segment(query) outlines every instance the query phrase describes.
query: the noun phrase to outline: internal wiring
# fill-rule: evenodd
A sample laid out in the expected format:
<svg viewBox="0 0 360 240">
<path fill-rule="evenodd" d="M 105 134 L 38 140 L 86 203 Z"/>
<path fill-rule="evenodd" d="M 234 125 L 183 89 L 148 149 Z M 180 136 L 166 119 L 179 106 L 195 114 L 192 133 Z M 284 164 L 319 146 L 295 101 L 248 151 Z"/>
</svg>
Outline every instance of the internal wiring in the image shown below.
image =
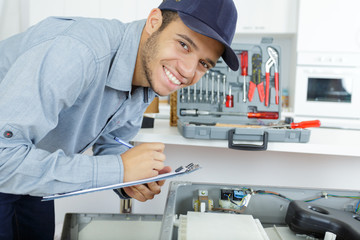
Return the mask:
<svg viewBox="0 0 360 240">
<path fill-rule="evenodd" d="M 246 205 L 247 194 L 244 198 L 243 196 L 242 200 L 239 202 L 241 203 L 237 203 L 230 198 L 231 196 L 231 194 L 226 195 L 227 194 L 225 194 L 227 197 L 229 201 L 235 205 L 240 207 L 240 208 Z"/>
<path fill-rule="evenodd" d="M 324 198 L 323 196 L 320 196 L 312 199 L 304 200 L 304 202 L 311 202 Z"/>
<path fill-rule="evenodd" d="M 289 201 L 291 201 L 293 200 L 279 193 L 271 191 L 257 190 L 258 191 L 254 191 L 254 193 L 259 194 L 270 195 L 274 195 L 285 199 Z"/>
<path fill-rule="evenodd" d="M 310 199 L 302 200 L 305 202 L 312 202 L 321 199 L 325 199 L 329 197 L 338 198 L 344 198 L 355 199 L 359 199 L 359 200 L 356 205 L 354 212 L 357 213 L 359 213 L 360 209 L 360 196 L 352 196 L 346 195 L 342 196 L 342 195 L 331 194 L 323 192 L 322 192 L 320 196 Z M 243 191 L 248 193 L 249 194 L 255 194 L 268 195 L 272 195 L 280 197 L 289 201 L 292 201 L 292 199 L 285 196 L 279 193 L 273 191 L 259 190 L 253 190 L 249 188 L 243 187 L 242 189 Z M 245 199 L 244 197 L 243 200 Z"/>
<path fill-rule="evenodd" d="M 326 194 L 328 195 L 324 195 L 326 196 L 338 198 L 349 198 L 356 199 L 360 199 L 360 196 L 345 196 L 330 194 Z"/>
<path fill-rule="evenodd" d="M 236 202 L 231 199 L 231 194 L 226 195 L 229 201 L 235 205 L 240 207 L 241 208 L 248 205 L 250 200 L 246 197 L 257 194 L 264 195 L 271 195 L 279 197 L 284 199 L 288 201 L 293 201 L 293 199 L 287 197 L 277 192 L 264 190 L 254 190 L 250 188 L 246 187 L 242 187 L 242 191 L 246 194 L 245 198 L 244 196 L 240 202 L 241 203 Z M 322 191 L 320 195 L 310 199 L 306 199 L 302 201 L 307 202 L 311 202 L 322 199 L 333 198 L 342 198 L 355 199 L 359 199 L 355 206 L 354 212 L 359 215 L 360 211 L 360 196 L 342 195 L 330 194 Z"/>
<path fill-rule="evenodd" d="M 355 213 L 358 213 L 359 211 L 360 203 L 360 199 L 357 204 L 355 209 Z"/>
</svg>

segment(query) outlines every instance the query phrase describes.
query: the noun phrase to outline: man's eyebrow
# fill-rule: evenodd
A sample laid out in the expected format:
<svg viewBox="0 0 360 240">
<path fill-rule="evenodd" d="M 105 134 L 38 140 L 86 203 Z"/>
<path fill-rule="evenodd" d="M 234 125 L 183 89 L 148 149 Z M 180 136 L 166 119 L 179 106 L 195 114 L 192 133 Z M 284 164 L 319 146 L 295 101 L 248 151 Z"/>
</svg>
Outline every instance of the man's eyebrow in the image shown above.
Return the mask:
<svg viewBox="0 0 360 240">
<path fill-rule="evenodd" d="M 186 35 L 181 34 L 177 34 L 178 36 L 184 39 L 190 43 L 190 45 L 191 45 L 197 50 L 198 50 L 198 46 L 193 42 L 191 38 L 190 38 Z"/>
<path fill-rule="evenodd" d="M 190 39 L 187 35 L 181 34 L 176 34 L 180 37 L 184 39 L 190 43 L 190 45 L 192 45 L 195 50 L 198 50 L 198 46 L 193 42 L 191 38 Z M 204 59 L 212 66 L 210 67 L 215 67 L 216 63 L 212 60 L 208 58 Z"/>
</svg>

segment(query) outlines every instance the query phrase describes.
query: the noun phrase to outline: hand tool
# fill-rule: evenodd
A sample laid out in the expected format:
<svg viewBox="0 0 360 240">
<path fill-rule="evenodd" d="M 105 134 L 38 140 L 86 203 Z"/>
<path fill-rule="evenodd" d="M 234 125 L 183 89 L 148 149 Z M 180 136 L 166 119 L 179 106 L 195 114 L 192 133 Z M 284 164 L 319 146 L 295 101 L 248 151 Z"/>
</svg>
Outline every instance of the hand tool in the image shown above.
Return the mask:
<svg viewBox="0 0 360 240">
<path fill-rule="evenodd" d="M 199 92 L 200 90 L 199 95 L 199 101 L 202 102 L 203 87 L 203 76 L 200 80 L 200 88 Z"/>
<path fill-rule="evenodd" d="M 194 109 L 181 109 L 180 111 L 180 115 L 184 116 L 188 116 L 207 115 L 219 115 L 238 116 L 246 116 L 249 118 L 268 119 L 278 119 L 279 115 L 278 112 L 250 112 L 246 113 L 236 112 L 219 112 L 205 111 Z"/>
<path fill-rule="evenodd" d="M 278 64 L 278 55 L 277 51 L 273 48 L 272 47 L 268 47 L 267 50 L 270 57 L 271 58 L 273 59 L 274 67 L 275 71 L 274 75 L 275 83 L 275 94 L 276 92 L 275 100 L 276 104 L 279 104 L 279 81 Z"/>
<path fill-rule="evenodd" d="M 219 105 L 220 101 L 220 87 L 221 75 L 219 72 L 217 75 L 217 102 Z"/>
<path fill-rule="evenodd" d="M 248 52 L 246 51 L 244 51 L 240 53 L 241 59 L 241 74 L 243 77 L 243 102 L 246 102 L 246 77 L 248 74 Z"/>
<path fill-rule="evenodd" d="M 248 93 L 249 102 L 251 102 L 256 88 L 258 89 L 259 98 L 262 103 L 264 100 L 264 86 L 262 81 L 261 80 L 261 70 L 262 58 L 260 54 L 253 54 L 252 59 L 252 73 L 251 80 L 249 84 L 249 88 Z"/>
<path fill-rule="evenodd" d="M 226 95 L 225 91 L 226 93 L 226 75 L 224 74 L 222 75 L 223 81 L 223 104 L 226 104 L 226 96 L 224 95 Z"/>
<path fill-rule="evenodd" d="M 273 59 L 271 58 L 269 58 L 266 63 L 265 66 L 265 70 L 266 82 L 265 99 L 265 106 L 268 106 L 269 104 L 269 97 L 270 81 L 270 69 L 274 63 Z"/>
<path fill-rule="evenodd" d="M 232 108 L 233 106 L 233 95 L 231 93 L 231 86 L 229 83 L 229 91 L 227 96 L 226 94 L 226 101 L 225 106 L 228 108 Z"/>
<path fill-rule="evenodd" d="M 211 104 L 215 103 L 214 102 L 214 91 L 215 77 L 215 73 L 213 72 L 211 72 Z"/>
<path fill-rule="evenodd" d="M 205 100 L 207 103 L 209 99 L 208 95 L 209 91 L 208 87 L 209 83 L 208 85 L 209 81 L 209 71 L 207 71 L 205 77 L 206 77 L 205 80 L 206 80 L 205 83 L 206 84 L 205 87 Z"/>
<path fill-rule="evenodd" d="M 193 99 L 195 103 L 197 100 L 197 84 L 198 83 L 194 84 L 194 90 Z"/>
<path fill-rule="evenodd" d="M 187 99 L 188 101 L 186 102 L 190 102 L 191 96 L 190 92 L 191 90 L 189 85 L 187 88 Z"/>
<path fill-rule="evenodd" d="M 316 127 L 320 127 L 321 125 L 321 124 L 320 120 L 313 120 L 309 121 L 304 121 L 296 123 L 284 124 L 268 126 L 268 127 L 273 128 L 286 128 L 288 127 L 292 129 L 300 128 L 304 129 L 305 128 Z"/>
</svg>

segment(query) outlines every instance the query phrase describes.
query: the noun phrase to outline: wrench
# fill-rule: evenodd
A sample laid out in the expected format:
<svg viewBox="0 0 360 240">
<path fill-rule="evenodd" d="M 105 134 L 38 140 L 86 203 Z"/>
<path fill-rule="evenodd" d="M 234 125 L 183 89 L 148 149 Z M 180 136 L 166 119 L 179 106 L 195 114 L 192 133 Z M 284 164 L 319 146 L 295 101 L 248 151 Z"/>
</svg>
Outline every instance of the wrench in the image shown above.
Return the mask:
<svg viewBox="0 0 360 240">
<path fill-rule="evenodd" d="M 265 98 L 265 106 L 268 106 L 269 104 L 269 93 L 270 77 L 270 68 L 273 66 L 274 62 L 273 58 L 270 57 L 267 61 L 265 65 L 266 81 Z"/>
<path fill-rule="evenodd" d="M 278 64 L 278 55 L 277 51 L 273 48 L 268 46 L 267 51 L 271 59 L 273 59 L 274 67 L 275 71 L 274 75 L 275 79 L 275 90 L 276 94 L 275 99 L 276 104 L 279 104 L 279 81 Z"/>
</svg>

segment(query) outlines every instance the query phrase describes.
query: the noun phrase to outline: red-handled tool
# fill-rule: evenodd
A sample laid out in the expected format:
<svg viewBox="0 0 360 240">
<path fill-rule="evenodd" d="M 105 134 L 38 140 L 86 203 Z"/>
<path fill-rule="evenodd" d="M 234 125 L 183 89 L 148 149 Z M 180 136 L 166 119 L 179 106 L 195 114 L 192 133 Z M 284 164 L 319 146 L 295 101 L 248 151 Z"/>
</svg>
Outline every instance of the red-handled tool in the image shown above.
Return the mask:
<svg viewBox="0 0 360 240">
<path fill-rule="evenodd" d="M 278 55 L 277 51 L 273 48 L 272 47 L 268 47 L 267 50 L 269 55 L 272 60 L 273 58 L 274 69 L 275 71 L 274 76 L 275 94 L 275 103 L 278 104 L 279 104 L 279 81 L 278 64 Z"/>
<path fill-rule="evenodd" d="M 296 123 L 292 123 L 290 124 L 290 128 L 294 129 L 297 128 L 305 128 L 316 127 L 320 127 L 321 125 L 321 124 L 320 120 L 313 120 L 309 121 L 304 121 Z"/>
<path fill-rule="evenodd" d="M 252 59 L 252 74 L 251 79 L 249 85 L 248 96 L 249 102 L 251 102 L 253 98 L 254 93 L 256 88 L 258 89 L 259 98 L 260 102 L 263 102 L 265 97 L 264 96 L 264 85 L 262 81 L 261 80 L 261 70 L 262 58 L 260 54 L 253 54 Z"/>
<path fill-rule="evenodd" d="M 269 126 L 269 127 L 274 128 L 279 128 L 290 127 L 292 129 L 300 128 L 304 129 L 305 128 L 309 128 L 320 127 L 321 125 L 321 124 L 320 120 L 311 120 L 309 121 L 302 121 L 302 122 L 286 124 L 278 125 Z"/>
<path fill-rule="evenodd" d="M 265 91 L 265 106 L 269 106 L 269 97 L 270 81 L 270 69 L 274 63 L 273 59 L 271 58 L 269 58 L 266 63 L 265 66 L 265 75 L 266 79 L 265 81 L 266 86 Z"/>
<path fill-rule="evenodd" d="M 279 117 L 279 116 L 278 112 L 249 112 L 248 114 L 247 112 L 247 117 L 250 118 L 267 119 L 278 119 Z"/>
<path fill-rule="evenodd" d="M 231 92 L 231 85 L 229 85 L 229 92 L 227 96 L 226 94 L 226 99 L 225 106 L 228 108 L 233 108 L 233 96 Z"/>
<path fill-rule="evenodd" d="M 240 53 L 241 59 L 241 74 L 243 77 L 243 102 L 246 102 L 246 97 L 247 99 L 246 92 L 246 77 L 248 74 L 248 52 L 246 51 L 244 51 Z"/>
</svg>

